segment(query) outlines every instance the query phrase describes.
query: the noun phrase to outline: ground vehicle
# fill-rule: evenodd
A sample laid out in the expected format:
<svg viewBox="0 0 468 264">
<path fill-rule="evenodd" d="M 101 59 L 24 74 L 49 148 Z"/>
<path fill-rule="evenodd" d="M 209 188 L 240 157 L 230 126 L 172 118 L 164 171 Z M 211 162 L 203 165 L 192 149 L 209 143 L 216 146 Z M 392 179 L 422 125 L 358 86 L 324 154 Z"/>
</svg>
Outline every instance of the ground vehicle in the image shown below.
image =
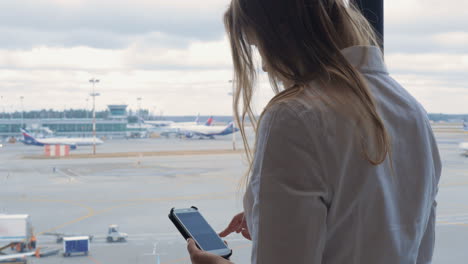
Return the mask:
<svg viewBox="0 0 468 264">
<path fill-rule="evenodd" d="M 11 248 L 19 252 L 23 252 L 26 249 L 31 249 L 35 248 L 31 240 L 33 237 L 32 227 L 30 221 L 29 215 L 25 214 L 20 215 L 16 215 L 0 214 L 0 243 L 7 245 L 9 244 Z"/>
<path fill-rule="evenodd" d="M 74 253 L 84 253 L 84 255 L 88 255 L 89 250 L 90 248 L 90 244 L 89 237 L 85 236 L 80 236 L 78 237 L 67 237 L 63 238 L 63 254 L 65 257 L 69 256 Z"/>
<path fill-rule="evenodd" d="M 53 236 L 57 237 L 56 238 L 56 243 L 62 243 L 64 238 L 67 237 L 84 236 L 88 236 L 91 243 L 93 241 L 94 235 L 80 234 L 73 234 L 67 233 L 69 234 L 64 233 L 50 232 L 46 232 L 42 234 L 44 235 Z"/>
<path fill-rule="evenodd" d="M 118 241 L 120 242 L 125 241 L 128 236 L 128 234 L 121 232 L 119 232 L 119 226 L 117 225 L 109 225 L 107 237 L 107 241 L 110 242 Z"/>
</svg>

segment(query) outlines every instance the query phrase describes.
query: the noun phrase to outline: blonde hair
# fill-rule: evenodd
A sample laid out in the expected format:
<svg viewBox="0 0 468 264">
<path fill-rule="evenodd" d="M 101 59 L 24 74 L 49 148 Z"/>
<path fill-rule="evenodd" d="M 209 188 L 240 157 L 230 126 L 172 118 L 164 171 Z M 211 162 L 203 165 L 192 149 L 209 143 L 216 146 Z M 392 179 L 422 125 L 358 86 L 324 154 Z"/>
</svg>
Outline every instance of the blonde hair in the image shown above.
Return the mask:
<svg viewBox="0 0 468 264">
<path fill-rule="evenodd" d="M 306 89 L 311 82 L 317 82 L 320 88 L 314 87 L 323 103 L 352 119 L 356 125 L 362 128 L 360 137 L 363 155 L 368 162 L 374 165 L 381 164 L 390 152 L 390 140 L 383 122 L 378 113 L 374 99 L 361 73 L 349 63 L 340 51 L 351 46 L 379 46 L 379 40 L 370 24 L 353 3 L 346 0 L 232 0 L 224 18 L 225 27 L 229 38 L 234 66 L 234 106 L 235 120 L 239 125 L 249 166 L 244 183 L 248 183 L 253 161 L 253 152 L 248 143 L 245 130 L 246 120 L 250 120 L 256 134 L 258 134 L 258 124 L 266 110 L 274 104 L 294 97 Z M 254 93 L 254 84 L 257 77 L 252 45 L 254 41 L 267 66 L 270 82 L 276 95 L 269 103 L 257 121 L 252 108 L 252 100 Z M 287 80 L 295 85 L 291 87 L 280 88 L 281 80 Z M 369 142 L 370 137 L 374 142 Z"/>
</svg>

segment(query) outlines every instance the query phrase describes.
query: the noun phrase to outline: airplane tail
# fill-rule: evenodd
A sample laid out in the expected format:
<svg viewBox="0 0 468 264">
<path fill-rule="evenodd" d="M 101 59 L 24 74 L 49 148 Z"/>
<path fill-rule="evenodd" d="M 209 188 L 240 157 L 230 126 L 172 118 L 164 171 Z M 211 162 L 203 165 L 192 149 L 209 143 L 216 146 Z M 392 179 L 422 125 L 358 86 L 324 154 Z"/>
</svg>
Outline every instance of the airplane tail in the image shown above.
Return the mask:
<svg viewBox="0 0 468 264">
<path fill-rule="evenodd" d="M 464 122 L 463 125 L 463 129 L 466 131 L 468 131 L 468 122 Z"/>
<path fill-rule="evenodd" d="M 38 144 L 37 139 L 36 141 L 35 137 L 30 134 L 29 133 L 26 129 L 21 128 L 21 131 L 23 136 L 23 140 L 22 142 L 27 145 L 31 145 Z"/>
<path fill-rule="evenodd" d="M 206 121 L 205 126 L 211 126 L 213 122 L 213 117 L 211 117 Z"/>
<path fill-rule="evenodd" d="M 239 131 L 239 129 L 234 127 L 234 123 L 235 122 L 231 121 L 222 132 L 222 134 L 226 135 L 229 134 L 234 133 L 238 131 Z"/>
</svg>

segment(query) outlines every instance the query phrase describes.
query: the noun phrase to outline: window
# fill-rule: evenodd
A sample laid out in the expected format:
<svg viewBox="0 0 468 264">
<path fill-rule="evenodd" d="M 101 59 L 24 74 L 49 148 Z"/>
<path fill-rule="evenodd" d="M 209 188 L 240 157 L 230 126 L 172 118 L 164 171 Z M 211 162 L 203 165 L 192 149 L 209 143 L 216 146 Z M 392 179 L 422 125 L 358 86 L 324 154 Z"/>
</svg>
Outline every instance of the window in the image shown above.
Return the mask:
<svg viewBox="0 0 468 264">
<path fill-rule="evenodd" d="M 229 0 L 175 1 L 48 0 L 40 1 L 1 1 L 0 32 L 0 112 L 0 214 L 23 215 L 15 220 L 16 226 L 25 227 L 13 231 L 20 239 L 0 238 L 0 248 L 10 242 L 31 241 L 33 233 L 37 238 L 37 246 L 60 250 L 59 254 L 32 261 L 36 263 L 62 263 L 73 262 L 62 255 L 70 252 L 83 258 L 82 263 L 152 263 L 158 258 L 164 263 L 187 263 L 186 243 L 167 217 L 170 209 L 197 206 L 217 232 L 226 227 L 232 216 L 242 210 L 241 197 L 236 188 L 247 167 L 243 153 L 240 133 L 227 130 L 232 119 L 232 67 L 229 47 L 221 19 Z M 468 25 L 466 1 L 400 0 L 385 0 L 385 58 L 391 73 L 428 111 L 440 149 L 444 166 L 440 188 L 437 227 L 437 242 L 433 263 L 458 263 L 468 257 L 464 238 L 468 237 L 467 176 L 468 156 L 468 87 Z M 234 252 L 232 260 L 237 263 L 249 263 L 251 243 L 235 233 L 226 239 Z M 260 88 L 255 103 L 258 114 L 272 96 L 265 74 L 260 74 Z M 64 237 L 87 237 L 92 240 L 89 248 L 76 241 L 75 252 L 66 250 Z M 248 126 L 247 131 L 250 140 L 254 138 L 253 130 Z M 7 248 L 2 253 L 11 254 L 15 251 Z"/>
</svg>

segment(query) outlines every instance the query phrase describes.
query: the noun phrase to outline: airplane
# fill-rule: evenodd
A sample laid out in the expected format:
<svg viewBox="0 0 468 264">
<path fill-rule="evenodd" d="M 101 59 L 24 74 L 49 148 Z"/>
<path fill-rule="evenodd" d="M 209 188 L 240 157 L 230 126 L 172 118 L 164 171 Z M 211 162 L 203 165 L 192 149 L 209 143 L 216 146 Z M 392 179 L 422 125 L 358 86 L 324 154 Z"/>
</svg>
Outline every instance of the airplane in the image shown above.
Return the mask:
<svg viewBox="0 0 468 264">
<path fill-rule="evenodd" d="M 463 142 L 465 143 L 460 143 L 459 148 L 463 151 L 462 155 L 464 155 L 468 157 L 468 142 Z"/>
<path fill-rule="evenodd" d="M 150 121 L 144 120 L 142 121 L 144 124 L 148 124 L 151 125 L 155 127 L 167 127 L 172 125 L 173 123 L 174 125 L 174 121 Z"/>
<path fill-rule="evenodd" d="M 171 125 L 171 127 L 176 126 L 176 127 L 185 126 L 199 125 L 200 114 L 198 112 L 198 114 L 194 121 L 192 122 L 173 122 Z"/>
<path fill-rule="evenodd" d="M 6 261 L 10 260 L 21 259 L 31 256 L 37 255 L 39 251 L 39 249 L 36 249 L 36 251 L 24 253 L 17 254 L 1 255 L 0 256 L 0 261 Z"/>
<path fill-rule="evenodd" d="M 190 138 L 194 137 L 195 136 L 199 136 L 200 138 L 207 137 L 214 140 L 214 136 L 219 136 L 228 135 L 236 132 L 240 130 L 239 129 L 234 127 L 234 123 L 230 122 L 227 126 L 209 126 L 203 125 L 187 126 L 179 129 L 179 134 L 185 135 L 185 137 Z"/>
<path fill-rule="evenodd" d="M 171 135 L 181 136 L 185 136 L 187 134 L 183 131 L 185 131 L 190 128 L 197 127 L 208 127 L 212 126 L 214 120 L 212 116 L 203 124 L 205 125 L 200 125 L 198 122 L 198 116 L 195 122 L 180 122 L 174 123 L 167 127 L 163 129 L 161 133 L 160 132 L 161 136 L 169 137 Z"/>
<path fill-rule="evenodd" d="M 468 142 L 463 142 L 465 143 L 460 143 L 459 148 L 463 153 L 461 154 L 463 155 L 467 157 L 468 157 Z M 467 132 L 464 133 L 468 132 L 468 122 L 463 122 L 463 130 Z"/>
<path fill-rule="evenodd" d="M 105 143 L 98 138 L 68 138 L 64 137 L 58 138 L 59 137 L 41 138 L 36 138 L 28 133 L 25 129 L 21 129 L 24 139 L 20 140 L 26 145 L 44 146 L 45 145 L 69 145 L 71 149 L 75 149 L 79 146 L 87 146 L 95 144 L 98 145 Z"/>
<path fill-rule="evenodd" d="M 197 120 L 194 122 L 183 122 L 173 123 L 170 127 L 170 128 L 175 129 L 180 129 L 178 128 L 186 129 L 187 127 L 200 126 L 211 126 L 213 122 L 213 117 L 211 117 L 203 124 L 205 125 L 199 125 L 198 118 L 197 116 Z"/>
<path fill-rule="evenodd" d="M 188 126 L 199 125 L 199 117 L 197 117 L 194 122 L 184 122 L 164 121 L 150 121 L 142 120 L 142 123 L 151 125 L 155 127 L 165 127 L 172 128 L 174 129 Z M 210 117 L 205 123 L 204 125 L 207 126 L 211 126 L 213 122 L 213 117 Z"/>
</svg>

